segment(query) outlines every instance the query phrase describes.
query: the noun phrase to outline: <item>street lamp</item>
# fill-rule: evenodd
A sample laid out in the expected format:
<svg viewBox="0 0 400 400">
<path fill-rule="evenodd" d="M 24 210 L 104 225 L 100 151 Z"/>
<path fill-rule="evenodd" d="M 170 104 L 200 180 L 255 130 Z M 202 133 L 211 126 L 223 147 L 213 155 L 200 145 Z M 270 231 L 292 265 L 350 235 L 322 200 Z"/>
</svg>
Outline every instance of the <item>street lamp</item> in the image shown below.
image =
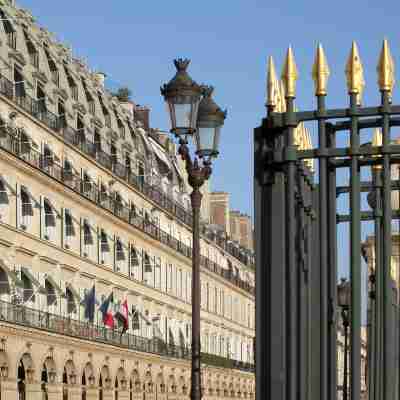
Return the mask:
<svg viewBox="0 0 400 400">
<path fill-rule="evenodd" d="M 179 59 L 174 61 L 177 72 L 170 82 L 161 86 L 161 92 L 168 106 L 171 122 L 171 131 L 179 140 L 179 147 L 178 151 L 185 163 L 189 184 L 192 188 L 191 203 L 193 216 L 192 229 L 193 234 L 192 265 L 192 352 L 191 375 L 191 400 L 200 400 L 202 396 L 201 389 L 200 342 L 200 211 L 202 196 L 200 188 L 209 178 L 212 172 L 211 165 L 211 160 L 219 155 L 218 150 L 220 131 L 226 117 L 226 111 L 221 110 L 212 98 L 213 88 L 199 85 L 191 79 L 186 70 L 191 61 Z M 192 135 L 196 146 L 196 156 L 192 159 L 188 145 L 188 139 Z M 199 166 L 199 159 L 203 161 Z"/>
<path fill-rule="evenodd" d="M 349 281 L 345 278 L 341 278 L 341 282 L 338 286 L 338 304 L 341 309 L 341 314 L 344 331 L 344 370 L 342 390 L 343 396 L 343 400 L 347 400 L 348 396 L 348 386 L 347 382 L 348 376 L 348 333 L 350 321 L 349 315 L 350 311 L 351 301 L 351 285 Z"/>
</svg>

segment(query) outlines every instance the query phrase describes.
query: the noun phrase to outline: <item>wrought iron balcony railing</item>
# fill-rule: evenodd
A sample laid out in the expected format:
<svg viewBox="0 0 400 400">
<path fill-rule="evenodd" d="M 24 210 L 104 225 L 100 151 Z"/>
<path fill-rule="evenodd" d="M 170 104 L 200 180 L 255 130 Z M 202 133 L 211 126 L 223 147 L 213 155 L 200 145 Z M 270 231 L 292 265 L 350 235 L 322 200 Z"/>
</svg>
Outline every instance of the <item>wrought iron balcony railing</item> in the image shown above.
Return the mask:
<svg viewBox="0 0 400 400">
<path fill-rule="evenodd" d="M 154 239 L 173 249 L 190 259 L 192 254 L 192 249 L 144 217 L 138 214 L 132 206 L 128 206 L 110 194 L 103 193 L 96 183 L 83 179 L 69 167 L 65 168 L 54 161 L 49 161 L 42 153 L 22 144 L 18 138 L 13 136 L 5 130 L 0 130 L 0 148 L 4 149 L 55 179 L 104 209 L 105 209 L 124 221 L 150 236 Z M 203 267 L 221 276 L 236 286 L 250 293 L 254 294 L 254 288 L 250 284 L 239 277 L 230 270 L 226 270 L 216 263 L 206 257 L 202 256 L 200 262 Z M 147 190 L 153 190 L 150 185 Z"/>
<path fill-rule="evenodd" d="M 96 147 L 95 143 L 90 141 L 82 135 L 82 130 L 76 130 L 68 126 L 64 116 L 58 116 L 48 110 L 43 99 L 39 101 L 25 94 L 17 97 L 13 82 L 12 82 L 0 74 L 0 94 L 11 100 L 35 118 L 39 120 L 45 125 L 66 141 L 71 144 L 78 147 L 82 152 L 94 159 L 117 176 L 122 179 L 149 198 L 161 207 L 171 213 L 182 222 L 189 226 L 192 226 L 192 214 L 181 205 L 161 191 L 157 186 L 151 185 L 145 182 L 143 178 L 135 175 L 124 165 L 118 162 L 113 162 L 111 155 Z M 221 239 L 213 241 L 220 247 L 244 264 L 249 266 L 253 266 L 253 258 L 246 255 L 246 251 L 242 252 L 236 247 Z"/>
<path fill-rule="evenodd" d="M 155 354 L 167 357 L 190 360 L 191 354 L 190 347 L 171 344 L 166 343 L 162 338 L 147 338 L 128 333 L 122 334 L 118 329 L 111 329 L 101 325 L 77 320 L 43 311 L 34 309 L 21 305 L 0 301 L 0 321 L 19 325 L 77 338 L 111 345 L 136 351 Z M 232 369 L 236 369 L 248 372 L 254 372 L 254 365 L 250 363 L 234 360 L 211 354 L 206 353 L 202 353 L 202 362 L 208 365 Z"/>
</svg>

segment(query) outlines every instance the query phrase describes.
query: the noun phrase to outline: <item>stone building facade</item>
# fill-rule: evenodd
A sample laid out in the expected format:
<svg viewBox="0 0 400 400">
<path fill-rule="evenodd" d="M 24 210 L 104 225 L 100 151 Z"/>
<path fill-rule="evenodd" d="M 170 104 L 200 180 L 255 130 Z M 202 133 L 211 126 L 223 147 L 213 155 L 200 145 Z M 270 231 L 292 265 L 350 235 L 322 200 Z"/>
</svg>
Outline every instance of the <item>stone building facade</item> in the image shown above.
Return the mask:
<svg viewBox="0 0 400 400">
<path fill-rule="evenodd" d="M 0 400 L 82 400 L 187 399 L 190 387 L 191 289 L 191 216 L 188 190 L 182 165 L 176 154 L 175 147 L 162 133 L 147 127 L 135 118 L 135 103 L 122 103 L 104 88 L 104 74 L 94 73 L 80 60 L 73 58 L 69 49 L 56 41 L 49 32 L 37 25 L 29 12 L 8 1 L 2 0 L 0 6 L 2 28 L 0 38 L 0 236 Z M 207 398 L 252 398 L 254 394 L 253 356 L 254 318 L 254 270 L 251 257 L 223 239 L 204 234 L 201 241 L 203 395 Z M 114 329 L 105 326 L 101 308 L 113 293 L 108 310 L 114 317 L 125 303 L 129 306 L 127 333 L 116 320 Z M 87 313 L 89 298 L 94 291 L 95 312 L 93 320 Z"/>
</svg>

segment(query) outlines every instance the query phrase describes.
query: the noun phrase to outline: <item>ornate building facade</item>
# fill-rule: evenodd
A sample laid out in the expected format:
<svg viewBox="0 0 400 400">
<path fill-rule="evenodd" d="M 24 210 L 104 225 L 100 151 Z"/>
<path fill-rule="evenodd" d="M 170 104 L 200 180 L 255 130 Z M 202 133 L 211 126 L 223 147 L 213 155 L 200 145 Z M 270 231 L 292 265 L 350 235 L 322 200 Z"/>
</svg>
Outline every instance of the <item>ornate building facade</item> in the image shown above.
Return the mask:
<svg viewBox="0 0 400 400">
<path fill-rule="evenodd" d="M 49 32 L 37 25 L 29 12 L 18 7 L 11 1 L 1 0 L 0 75 L 0 399 L 5 400 L 27 399 L 32 400 L 183 399 L 189 397 L 190 379 L 191 266 L 191 216 L 186 177 L 173 145 L 163 133 L 151 129 L 134 117 L 144 111 L 130 101 L 122 101 L 106 90 L 104 83 L 105 75 L 93 72 L 81 61 L 72 57 L 70 50 L 54 39 Z M 253 356 L 254 318 L 254 273 L 252 253 L 211 234 L 205 225 L 201 244 L 203 396 L 212 399 L 233 397 L 250 399 L 254 395 Z M 113 328 L 105 322 L 104 312 L 111 316 Z M 94 316 L 89 313 L 90 303 L 94 302 Z M 207 200 L 202 218 L 207 220 Z M 119 312 L 124 306 L 127 314 Z"/>
</svg>

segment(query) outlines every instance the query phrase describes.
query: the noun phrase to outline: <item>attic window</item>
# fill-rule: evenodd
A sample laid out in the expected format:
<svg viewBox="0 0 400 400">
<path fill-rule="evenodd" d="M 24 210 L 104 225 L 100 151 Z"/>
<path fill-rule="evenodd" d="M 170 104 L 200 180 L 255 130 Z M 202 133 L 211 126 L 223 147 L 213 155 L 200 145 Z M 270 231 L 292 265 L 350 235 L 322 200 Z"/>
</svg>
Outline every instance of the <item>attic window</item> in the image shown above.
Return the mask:
<svg viewBox="0 0 400 400">
<path fill-rule="evenodd" d="M 93 96 L 92 96 L 87 87 L 87 84 L 84 78 L 81 78 L 83 87 L 85 92 L 86 98 L 89 107 L 89 111 L 93 116 L 95 113 L 95 104 Z"/>
<path fill-rule="evenodd" d="M 28 51 L 28 52 L 30 59 L 31 64 L 36 68 L 39 68 L 39 54 L 37 50 L 29 36 L 27 32 L 24 29 L 24 36 Z"/>
<path fill-rule="evenodd" d="M 67 78 L 68 83 L 71 91 L 71 95 L 74 101 L 78 101 L 78 87 L 75 81 L 71 75 L 70 71 L 64 66 Z"/>
<path fill-rule="evenodd" d="M 106 106 L 105 106 L 103 98 L 101 94 L 99 92 L 98 95 L 102 110 L 105 119 L 105 123 L 106 127 L 111 128 L 111 117 L 109 112 Z"/>
<path fill-rule="evenodd" d="M 56 86 L 59 87 L 59 72 L 57 67 L 56 64 L 50 54 L 46 44 L 44 47 L 45 54 L 48 61 L 48 64 L 52 77 L 53 84 L 54 82 Z"/>
<path fill-rule="evenodd" d="M 7 36 L 7 42 L 8 46 L 15 50 L 16 48 L 16 32 L 10 18 L 5 14 L 3 10 L 0 10 L 0 18 L 2 19 L 3 23 L 4 30 Z"/>
</svg>

